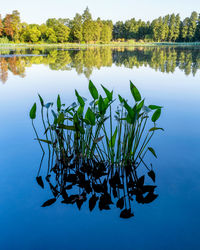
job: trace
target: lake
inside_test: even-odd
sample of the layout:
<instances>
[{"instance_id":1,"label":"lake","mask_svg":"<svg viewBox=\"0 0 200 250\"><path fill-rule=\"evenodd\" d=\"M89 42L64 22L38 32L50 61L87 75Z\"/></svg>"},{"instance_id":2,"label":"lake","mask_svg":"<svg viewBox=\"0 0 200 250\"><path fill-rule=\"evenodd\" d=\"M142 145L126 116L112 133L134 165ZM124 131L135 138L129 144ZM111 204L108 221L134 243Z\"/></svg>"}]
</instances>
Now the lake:
<instances>
[{"instance_id":1,"label":"lake","mask_svg":"<svg viewBox=\"0 0 200 250\"><path fill-rule=\"evenodd\" d=\"M0 243L1 249L68 249L72 250L83 249L183 249L199 249L200 199L200 72L200 47L161 47L113 48L107 47L80 49L47 49L43 47L31 49L0 50L0 111L1 115L0 150L1 173L0 182L0 219L1 223L0 236ZM42 155L41 149L36 141L29 117L29 111L34 101L39 105L38 93L44 98L45 102L55 101L59 93L64 103L71 104L75 98L74 90L77 89L81 95L87 98L89 94L87 86L90 78L99 90L101 84L130 101L131 97L129 86L130 80L136 85L147 104L156 104L164 107L158 123L159 127L163 127L165 131L158 132L150 143L155 149L159 159L149 155L146 160L153 163L156 174L156 181L158 197L155 201L149 204L141 204L133 203L135 216L127 220L120 219L117 207L107 211L94 209L91 213L85 204L80 211L74 206L62 204L58 201L51 206L45 208L41 207L42 203L51 197L49 189L38 186L35 179ZM36 120L36 126L40 127L40 122Z\"/></svg>"}]
</instances>

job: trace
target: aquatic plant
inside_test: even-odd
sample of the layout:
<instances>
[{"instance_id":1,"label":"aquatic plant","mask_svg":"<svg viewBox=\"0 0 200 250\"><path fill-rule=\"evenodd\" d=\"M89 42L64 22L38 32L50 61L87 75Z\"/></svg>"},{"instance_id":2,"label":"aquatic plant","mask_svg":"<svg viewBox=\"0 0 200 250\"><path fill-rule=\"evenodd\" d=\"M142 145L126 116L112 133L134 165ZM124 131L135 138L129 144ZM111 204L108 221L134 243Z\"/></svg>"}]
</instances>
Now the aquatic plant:
<instances>
[{"instance_id":1,"label":"aquatic plant","mask_svg":"<svg viewBox=\"0 0 200 250\"><path fill-rule=\"evenodd\" d=\"M30 110L30 116L37 140L44 154L43 142L47 144L49 154L48 161L47 177L46 178L55 197L42 206L51 205L60 195L64 198L64 203L72 203L80 201L80 197L72 196L70 199L65 190L72 189L74 184L84 189L84 195L79 194L85 201L87 191L93 192L93 199L97 201L97 197L94 192L101 193L100 201L105 203L102 209L106 209L111 201L111 194L108 193L108 183L115 194L114 196L119 198L120 194L119 188L124 191L123 199L128 198L128 204L130 204L131 195L136 195L136 200L141 203L146 203L152 201L158 196L154 194L155 186L144 186L144 176L138 177L137 170L140 165L144 166L147 170L150 178L155 182L155 173L152 168L152 164L150 167L144 162L144 157L149 150L156 158L157 156L154 149L149 147L149 143L155 132L163 129L156 126L156 121L160 118L162 106L153 105L145 106L144 101L141 97L140 93L134 84L130 81L130 89L133 99L134 105L132 106L122 97L118 95L119 102L116 111L112 112L115 100L113 97L113 91L110 91L102 85L105 96L100 95L97 89L93 83L89 80L89 89L92 99L88 106L85 99L75 89L75 93L77 101L67 107L62 103L59 94L57 98L56 109L53 109L54 104L50 102L46 104L40 95L39 96L41 107L41 116L45 138L40 138L34 124L34 120L36 117L36 102ZM36 179L40 186L45 187L40 174L41 164ZM132 216L131 208L126 208L120 217ZM52 171L56 175L55 179L57 183L54 188L50 181ZM150 118L153 126L147 129L147 123ZM95 190L95 184L99 187L101 191ZM148 191L146 198L142 195Z\"/></svg>"}]
</instances>

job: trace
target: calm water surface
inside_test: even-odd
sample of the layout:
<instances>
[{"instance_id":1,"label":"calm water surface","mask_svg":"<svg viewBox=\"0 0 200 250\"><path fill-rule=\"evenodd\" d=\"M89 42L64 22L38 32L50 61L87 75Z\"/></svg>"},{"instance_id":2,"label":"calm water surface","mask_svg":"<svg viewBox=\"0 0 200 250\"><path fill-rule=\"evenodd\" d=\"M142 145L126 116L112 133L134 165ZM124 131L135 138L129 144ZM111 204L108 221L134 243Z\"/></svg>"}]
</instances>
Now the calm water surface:
<instances>
[{"instance_id":1,"label":"calm water surface","mask_svg":"<svg viewBox=\"0 0 200 250\"><path fill-rule=\"evenodd\" d=\"M10 51L0 51L0 112L1 116L0 145L0 162L1 166L0 185L0 219L1 223L0 236L0 249L67 249L71 250L88 249L200 249L199 235L200 215L200 114L200 48L194 48L157 48L118 49L102 48L83 50L50 50L42 49ZM34 101L38 101L37 94L41 94L46 102L56 100L57 94L61 94L62 101L69 104L74 101L74 89L76 88L82 96L88 97L88 79L92 80L100 90L100 83L129 99L131 97L129 91L129 80L133 81L145 98L147 104L155 104L165 106L158 125L165 128L165 133L157 133L151 144L156 150L158 157L155 161L150 155L147 160L153 163L157 176L156 180L158 197L152 204L144 205L135 203L134 208L135 217L128 220L120 220L118 208L101 212L96 208L91 214L86 205L79 211L73 206L62 204L58 202L47 208L40 208L41 204L51 197L48 189L42 190L36 183L35 178L42 153L37 143L33 140L34 135L29 118L29 110Z\"/></svg>"}]
</instances>

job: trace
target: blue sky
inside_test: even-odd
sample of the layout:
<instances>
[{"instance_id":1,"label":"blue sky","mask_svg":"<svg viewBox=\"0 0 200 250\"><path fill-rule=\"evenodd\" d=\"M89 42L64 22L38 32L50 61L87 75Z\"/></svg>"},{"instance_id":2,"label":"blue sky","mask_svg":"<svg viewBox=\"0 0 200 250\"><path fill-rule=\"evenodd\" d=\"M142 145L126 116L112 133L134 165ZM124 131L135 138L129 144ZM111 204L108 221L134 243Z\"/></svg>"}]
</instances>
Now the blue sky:
<instances>
[{"instance_id":1,"label":"blue sky","mask_svg":"<svg viewBox=\"0 0 200 250\"><path fill-rule=\"evenodd\" d=\"M162 2L161 0L98 0L100 1L92 0L35 0L31 1L25 0L7 0L1 2L0 8L0 12L3 17L6 13L10 13L16 9L21 13L21 17L22 21L29 23L44 23L47 19L52 17L59 18L59 17L63 18L67 17L72 18L74 17L75 13L82 13L84 9L88 6L92 14L94 19L100 17L103 19L111 19L115 22L119 20L126 20L135 17L136 19L151 20L160 16L170 13L179 13L182 19L183 18L190 15L193 10L200 12L200 4L199 0L170 0Z\"/></svg>"}]
</instances>

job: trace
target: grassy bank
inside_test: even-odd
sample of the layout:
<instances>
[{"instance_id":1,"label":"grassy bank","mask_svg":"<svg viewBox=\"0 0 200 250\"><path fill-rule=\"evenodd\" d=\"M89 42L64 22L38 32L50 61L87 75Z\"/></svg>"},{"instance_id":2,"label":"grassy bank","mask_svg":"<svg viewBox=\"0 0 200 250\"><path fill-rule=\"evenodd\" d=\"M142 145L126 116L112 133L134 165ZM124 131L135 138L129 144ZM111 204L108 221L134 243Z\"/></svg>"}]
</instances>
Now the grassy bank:
<instances>
[{"instance_id":1,"label":"grassy bank","mask_svg":"<svg viewBox=\"0 0 200 250\"><path fill-rule=\"evenodd\" d=\"M13 43L8 43L0 44L0 49L8 49L27 48L43 47L56 48L79 48L98 47L102 47L106 46L113 47L149 47L160 46L158 47L165 46L179 46L183 47L194 46L200 46L200 42L190 42L192 43L186 42L188 43L180 42L164 42L146 43L136 42L132 43L128 42L112 42L108 44L83 44L73 43L53 44L46 44L48 43L40 44L20 43L17 44Z\"/></svg>"}]
</instances>

